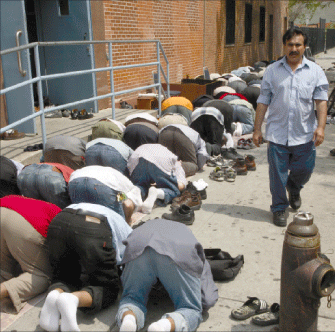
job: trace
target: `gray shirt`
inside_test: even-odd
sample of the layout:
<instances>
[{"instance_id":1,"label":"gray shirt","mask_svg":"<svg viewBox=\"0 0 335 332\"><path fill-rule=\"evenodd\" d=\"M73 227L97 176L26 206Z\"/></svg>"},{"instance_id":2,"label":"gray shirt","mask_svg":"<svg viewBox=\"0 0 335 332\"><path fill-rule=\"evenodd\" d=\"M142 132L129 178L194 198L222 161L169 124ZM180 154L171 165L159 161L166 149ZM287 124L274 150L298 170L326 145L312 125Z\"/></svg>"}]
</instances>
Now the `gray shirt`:
<instances>
[{"instance_id":1,"label":"gray shirt","mask_svg":"<svg viewBox=\"0 0 335 332\"><path fill-rule=\"evenodd\" d=\"M123 243L127 246L123 257L122 264L132 261L142 254L146 247L150 247L158 253L169 257L182 269L193 276L201 279L202 299L203 310L207 310L215 304L218 298L218 290L214 282L209 264L205 258L204 250L191 231L183 224L169 220L157 219L146 221L143 225L134 230Z\"/></svg>"},{"instance_id":2,"label":"gray shirt","mask_svg":"<svg viewBox=\"0 0 335 332\"><path fill-rule=\"evenodd\" d=\"M85 154L86 146L86 142L82 139L76 137L70 136L57 135L47 140L45 147L45 151L58 150L66 150L72 153L76 156L84 156Z\"/></svg>"}]
</instances>

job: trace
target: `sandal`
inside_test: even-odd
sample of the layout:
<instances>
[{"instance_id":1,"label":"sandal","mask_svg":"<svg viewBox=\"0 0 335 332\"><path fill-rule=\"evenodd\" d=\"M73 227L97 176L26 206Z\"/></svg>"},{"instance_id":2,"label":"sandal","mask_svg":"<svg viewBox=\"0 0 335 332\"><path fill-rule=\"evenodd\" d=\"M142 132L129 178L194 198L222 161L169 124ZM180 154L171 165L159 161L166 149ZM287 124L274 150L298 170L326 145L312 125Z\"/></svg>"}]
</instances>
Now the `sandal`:
<instances>
[{"instance_id":1,"label":"sandal","mask_svg":"<svg viewBox=\"0 0 335 332\"><path fill-rule=\"evenodd\" d=\"M234 182L236 178L237 174L237 172L234 168L230 167L229 167L225 169L225 180L228 182Z\"/></svg>"},{"instance_id":2,"label":"sandal","mask_svg":"<svg viewBox=\"0 0 335 332\"><path fill-rule=\"evenodd\" d=\"M88 113L85 109L83 109L78 113L78 117L76 117L80 120L93 118L93 114L92 113Z\"/></svg>"},{"instance_id":3,"label":"sandal","mask_svg":"<svg viewBox=\"0 0 335 332\"><path fill-rule=\"evenodd\" d=\"M79 110L77 109L73 109L72 111L71 109L71 113L70 116L71 114L71 119L74 120L78 118Z\"/></svg>"},{"instance_id":4,"label":"sandal","mask_svg":"<svg viewBox=\"0 0 335 332\"><path fill-rule=\"evenodd\" d=\"M279 324L279 311L280 305L277 303L273 303L270 308L270 312L268 312L264 313L252 318L251 322L257 325L262 326L266 326Z\"/></svg>"},{"instance_id":5,"label":"sandal","mask_svg":"<svg viewBox=\"0 0 335 332\"><path fill-rule=\"evenodd\" d=\"M217 167L210 173L209 177L214 180L220 182L224 181L225 176L223 170L222 172L221 167L217 166L219 167Z\"/></svg>"},{"instance_id":6,"label":"sandal","mask_svg":"<svg viewBox=\"0 0 335 332\"><path fill-rule=\"evenodd\" d=\"M256 297L248 297L249 301L248 299L240 308L234 309L232 310L231 315L234 318L238 320L244 320L255 315L261 314L269 311L269 307L266 301L265 300L261 300Z\"/></svg>"}]
</instances>

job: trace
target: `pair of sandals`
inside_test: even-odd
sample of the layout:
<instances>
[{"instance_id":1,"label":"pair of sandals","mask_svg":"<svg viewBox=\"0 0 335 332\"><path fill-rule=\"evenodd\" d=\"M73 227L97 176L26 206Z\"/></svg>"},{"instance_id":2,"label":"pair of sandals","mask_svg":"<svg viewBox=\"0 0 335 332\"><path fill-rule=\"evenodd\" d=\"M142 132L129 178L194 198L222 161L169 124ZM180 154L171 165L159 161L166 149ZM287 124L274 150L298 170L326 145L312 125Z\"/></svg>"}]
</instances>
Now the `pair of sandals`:
<instances>
[{"instance_id":1,"label":"pair of sandals","mask_svg":"<svg viewBox=\"0 0 335 332\"><path fill-rule=\"evenodd\" d=\"M236 178L237 174L236 170L232 167L231 166L223 167L218 166L210 173L209 177L213 180L220 182L224 181L225 180L228 182L234 182Z\"/></svg>"},{"instance_id":2,"label":"pair of sandals","mask_svg":"<svg viewBox=\"0 0 335 332\"><path fill-rule=\"evenodd\" d=\"M89 113L84 109L83 108L80 112L78 109L75 109L71 111L71 119L73 120L78 119L80 120L93 118L93 113Z\"/></svg>"},{"instance_id":3,"label":"pair of sandals","mask_svg":"<svg viewBox=\"0 0 335 332\"><path fill-rule=\"evenodd\" d=\"M256 325L263 326L267 326L279 324L279 313L280 305L277 303L273 303L270 307L265 300L258 299L257 297L248 297L248 299L241 307L232 310L231 315L234 319L239 320L244 320L252 317L251 322Z\"/></svg>"}]
</instances>

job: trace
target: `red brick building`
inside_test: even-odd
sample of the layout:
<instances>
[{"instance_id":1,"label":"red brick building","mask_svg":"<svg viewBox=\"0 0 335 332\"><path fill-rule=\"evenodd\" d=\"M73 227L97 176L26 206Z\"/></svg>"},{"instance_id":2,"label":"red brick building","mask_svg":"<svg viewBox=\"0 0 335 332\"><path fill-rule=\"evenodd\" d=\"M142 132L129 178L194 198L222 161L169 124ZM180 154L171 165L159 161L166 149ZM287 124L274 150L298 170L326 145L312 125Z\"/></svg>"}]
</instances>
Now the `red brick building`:
<instances>
[{"instance_id":1,"label":"red brick building","mask_svg":"<svg viewBox=\"0 0 335 332\"><path fill-rule=\"evenodd\" d=\"M119 40L129 39L134 40L159 40L162 44L170 64L170 83L178 83L188 75L191 78L201 74L204 66L208 67L210 73L223 73L228 72L240 66L250 65L259 60L270 60L275 59L282 55L282 36L287 27L287 21L288 1L262 0L184 0L174 1L168 0L132 1L120 0L108 1L91 1L93 29L94 39ZM148 62L156 59L155 47L143 44L114 46L113 65ZM149 68L124 70L115 72L115 87L117 91L141 85L148 85L153 83L152 73L156 68ZM101 91L107 86L103 83L100 87ZM95 19L94 13L99 15L99 20Z\"/></svg>"}]
</instances>

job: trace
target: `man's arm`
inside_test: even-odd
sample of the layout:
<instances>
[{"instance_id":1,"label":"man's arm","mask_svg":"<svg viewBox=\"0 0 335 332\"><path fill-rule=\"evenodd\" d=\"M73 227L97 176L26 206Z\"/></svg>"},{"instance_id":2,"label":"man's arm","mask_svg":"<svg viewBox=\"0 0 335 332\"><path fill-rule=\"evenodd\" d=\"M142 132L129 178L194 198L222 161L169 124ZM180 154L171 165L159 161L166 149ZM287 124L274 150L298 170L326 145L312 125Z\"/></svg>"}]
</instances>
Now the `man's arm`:
<instances>
[{"instance_id":1,"label":"man's arm","mask_svg":"<svg viewBox=\"0 0 335 332\"><path fill-rule=\"evenodd\" d=\"M315 100L317 113L318 125L318 126L314 132L313 139L314 142L316 147L322 144L324 140L324 132L326 124L327 116L327 101L325 100Z\"/></svg>"},{"instance_id":2,"label":"man's arm","mask_svg":"<svg viewBox=\"0 0 335 332\"><path fill-rule=\"evenodd\" d=\"M261 128L265 115L266 112L268 108L268 105L260 103L258 103L257 106L255 120L254 126L253 141L258 148L262 140L262 135Z\"/></svg>"}]
</instances>

